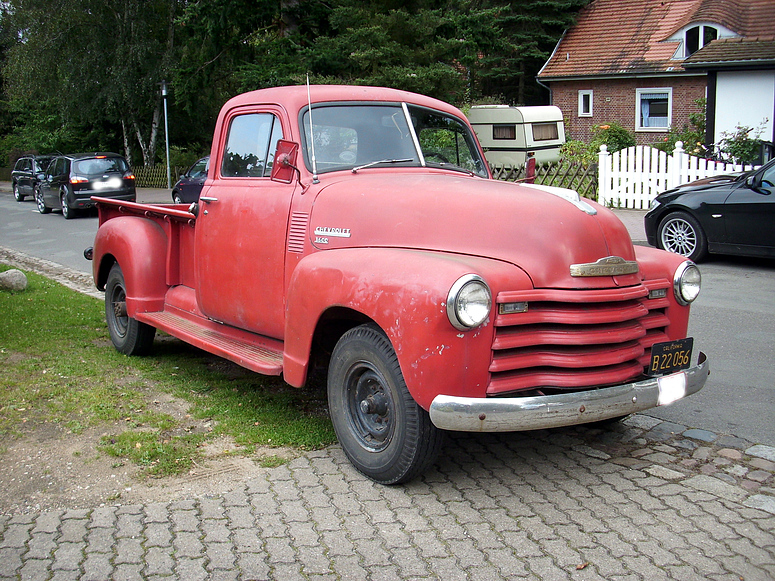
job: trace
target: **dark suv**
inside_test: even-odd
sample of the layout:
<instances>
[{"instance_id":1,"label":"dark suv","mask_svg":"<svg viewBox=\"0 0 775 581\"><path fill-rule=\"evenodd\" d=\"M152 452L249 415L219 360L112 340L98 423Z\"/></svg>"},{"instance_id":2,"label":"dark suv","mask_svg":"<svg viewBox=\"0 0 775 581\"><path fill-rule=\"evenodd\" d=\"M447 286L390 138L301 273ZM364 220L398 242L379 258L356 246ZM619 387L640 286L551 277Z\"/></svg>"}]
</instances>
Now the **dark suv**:
<instances>
[{"instance_id":1,"label":"dark suv","mask_svg":"<svg viewBox=\"0 0 775 581\"><path fill-rule=\"evenodd\" d=\"M14 196L17 202L22 202L27 195L33 196L39 175L45 171L53 157L52 155L24 155L18 159L12 171L11 176Z\"/></svg>"},{"instance_id":2,"label":"dark suv","mask_svg":"<svg viewBox=\"0 0 775 581\"><path fill-rule=\"evenodd\" d=\"M200 193L204 183L207 178L209 169L209 156L205 156L192 165L186 173L182 175L172 190L172 194L173 202L177 204L196 202L199 198Z\"/></svg>"},{"instance_id":3,"label":"dark suv","mask_svg":"<svg viewBox=\"0 0 775 581\"><path fill-rule=\"evenodd\" d=\"M43 214L49 213L52 209L61 209L64 217L69 220L79 210L91 208L94 204L90 197L96 196L136 202L135 177L124 157L114 153L81 153L54 157L37 186L35 194L38 210Z\"/></svg>"}]
</instances>

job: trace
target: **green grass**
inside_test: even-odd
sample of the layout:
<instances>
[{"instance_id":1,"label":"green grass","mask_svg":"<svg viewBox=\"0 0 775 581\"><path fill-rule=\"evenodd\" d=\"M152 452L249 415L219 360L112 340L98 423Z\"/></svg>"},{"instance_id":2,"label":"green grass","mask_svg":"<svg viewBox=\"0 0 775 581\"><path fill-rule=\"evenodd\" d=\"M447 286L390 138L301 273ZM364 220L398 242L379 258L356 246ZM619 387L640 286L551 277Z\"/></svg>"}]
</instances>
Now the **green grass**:
<instances>
[{"instance_id":1,"label":"green grass","mask_svg":"<svg viewBox=\"0 0 775 581\"><path fill-rule=\"evenodd\" d=\"M101 451L142 466L148 475L176 474L188 470L200 455L203 443L218 436L231 436L244 454L251 454L256 446L288 447L300 450L320 449L336 440L325 411L325 393L319 389L291 387L276 378L267 378L247 371L170 338L157 338L151 357L127 357L113 350L105 324L103 303L28 272L28 287L23 293L0 290L0 438L20 437L44 423L53 423L76 434L93 427L107 428L110 433L102 438ZM191 403L188 413L200 423L208 419L209 430L191 430L188 422L158 411L153 399L164 393ZM272 456L267 465L274 465L278 460ZM9 268L0 264L0 272Z\"/></svg>"}]
</instances>

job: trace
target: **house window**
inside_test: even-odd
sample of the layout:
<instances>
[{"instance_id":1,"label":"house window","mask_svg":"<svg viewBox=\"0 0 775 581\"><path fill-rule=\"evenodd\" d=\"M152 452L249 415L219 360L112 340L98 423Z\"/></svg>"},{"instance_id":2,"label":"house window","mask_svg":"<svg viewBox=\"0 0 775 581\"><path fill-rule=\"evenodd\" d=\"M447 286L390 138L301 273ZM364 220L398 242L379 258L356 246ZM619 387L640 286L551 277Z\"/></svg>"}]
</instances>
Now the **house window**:
<instances>
[{"instance_id":1,"label":"house window","mask_svg":"<svg viewBox=\"0 0 775 581\"><path fill-rule=\"evenodd\" d=\"M593 90L582 90L578 92L578 117L591 117L593 114Z\"/></svg>"},{"instance_id":2,"label":"house window","mask_svg":"<svg viewBox=\"0 0 775 581\"><path fill-rule=\"evenodd\" d=\"M649 89L636 89L636 130L650 130L663 131L670 127L671 123L672 93L672 88L649 88Z\"/></svg>"},{"instance_id":3,"label":"house window","mask_svg":"<svg viewBox=\"0 0 775 581\"><path fill-rule=\"evenodd\" d=\"M493 140L516 140L516 125L502 125L493 125Z\"/></svg>"},{"instance_id":4,"label":"house window","mask_svg":"<svg viewBox=\"0 0 775 581\"><path fill-rule=\"evenodd\" d=\"M684 51L687 58L712 41L718 38L718 31L716 27L705 25L699 25L687 29L685 35Z\"/></svg>"}]
</instances>

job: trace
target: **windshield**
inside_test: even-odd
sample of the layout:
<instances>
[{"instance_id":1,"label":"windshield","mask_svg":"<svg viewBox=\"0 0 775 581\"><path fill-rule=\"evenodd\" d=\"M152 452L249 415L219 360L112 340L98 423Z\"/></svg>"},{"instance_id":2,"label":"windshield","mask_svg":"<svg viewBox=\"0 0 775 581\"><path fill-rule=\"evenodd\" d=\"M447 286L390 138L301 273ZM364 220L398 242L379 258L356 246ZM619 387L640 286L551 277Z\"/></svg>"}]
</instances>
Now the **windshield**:
<instances>
[{"instance_id":1,"label":"windshield","mask_svg":"<svg viewBox=\"0 0 775 581\"><path fill-rule=\"evenodd\" d=\"M305 160L309 169L321 173L342 170L360 171L370 167L382 167L388 165L442 167L487 177L487 171L468 126L456 118L434 110L392 103L359 105L343 104L317 106L312 109L312 132L314 139L310 139L309 111L305 112L302 119L305 145ZM313 148L316 168L312 168Z\"/></svg>"}]
</instances>

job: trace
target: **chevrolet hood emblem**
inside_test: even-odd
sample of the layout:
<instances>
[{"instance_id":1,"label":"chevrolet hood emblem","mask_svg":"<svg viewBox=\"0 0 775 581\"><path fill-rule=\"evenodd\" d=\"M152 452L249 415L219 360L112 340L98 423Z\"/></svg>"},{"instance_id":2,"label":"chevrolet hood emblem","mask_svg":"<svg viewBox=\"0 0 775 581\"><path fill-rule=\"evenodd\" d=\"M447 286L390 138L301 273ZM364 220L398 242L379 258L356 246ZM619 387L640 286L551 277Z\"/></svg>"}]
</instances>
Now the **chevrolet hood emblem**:
<instances>
[{"instance_id":1,"label":"chevrolet hood emblem","mask_svg":"<svg viewBox=\"0 0 775 581\"><path fill-rule=\"evenodd\" d=\"M618 276L637 273L639 269L637 261L627 261L620 257L616 256L609 256L592 263L574 264L570 266L570 275L573 277L589 277Z\"/></svg>"}]
</instances>

